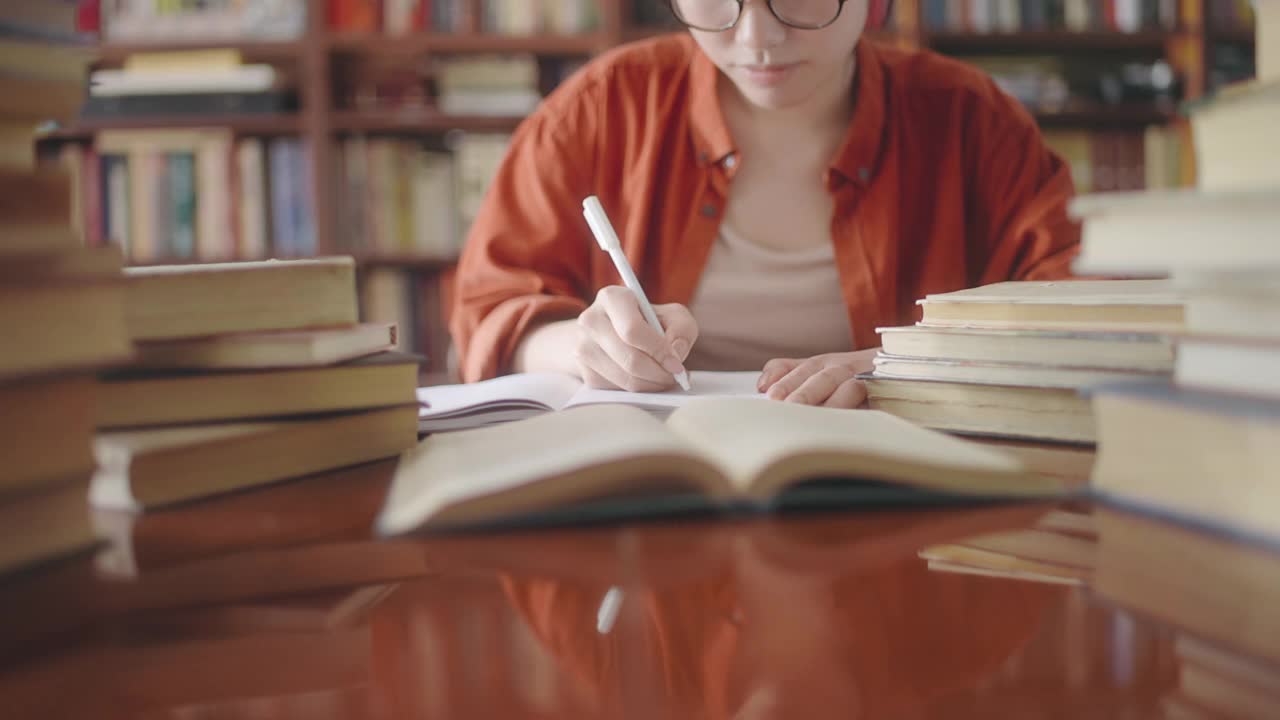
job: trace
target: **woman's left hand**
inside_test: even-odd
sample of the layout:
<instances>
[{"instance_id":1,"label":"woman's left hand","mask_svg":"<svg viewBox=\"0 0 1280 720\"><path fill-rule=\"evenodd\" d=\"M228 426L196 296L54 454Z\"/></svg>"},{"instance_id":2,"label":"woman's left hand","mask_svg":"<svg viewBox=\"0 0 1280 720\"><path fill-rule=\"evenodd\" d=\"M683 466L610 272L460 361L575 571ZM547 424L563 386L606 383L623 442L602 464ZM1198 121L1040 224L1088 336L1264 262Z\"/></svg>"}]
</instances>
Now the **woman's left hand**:
<instances>
[{"instance_id":1,"label":"woman's left hand","mask_svg":"<svg viewBox=\"0 0 1280 720\"><path fill-rule=\"evenodd\" d=\"M810 405L843 408L857 408L864 404L868 395L864 383L854 378L857 374L870 371L879 348L851 352L825 354L806 359L777 359L769 361L764 367L758 383L758 390L767 394L770 399Z\"/></svg>"}]
</instances>

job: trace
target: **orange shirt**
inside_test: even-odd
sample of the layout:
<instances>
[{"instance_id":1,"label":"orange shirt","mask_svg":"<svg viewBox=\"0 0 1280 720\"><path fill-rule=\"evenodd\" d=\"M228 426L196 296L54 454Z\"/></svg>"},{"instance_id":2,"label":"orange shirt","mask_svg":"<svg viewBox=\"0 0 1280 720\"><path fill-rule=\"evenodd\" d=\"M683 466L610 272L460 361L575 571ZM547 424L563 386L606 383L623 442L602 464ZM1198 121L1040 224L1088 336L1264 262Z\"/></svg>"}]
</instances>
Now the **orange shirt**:
<instances>
[{"instance_id":1,"label":"orange shirt","mask_svg":"<svg viewBox=\"0 0 1280 720\"><path fill-rule=\"evenodd\" d=\"M518 129L470 233L459 264L451 327L459 351L463 380L471 382L507 372L516 346L533 323L577 316L603 287L621 283L607 255L598 248L581 214L581 200L597 194L617 229L625 251L652 303L690 303L715 239L737 163L736 150L716 98L718 70L685 33L628 45L599 58L553 93ZM1046 148L1033 118L979 70L929 52L890 49L865 40L858 44L855 109L846 138L824 177L835 207L830 226L842 291L856 348L878 347L875 327L908 324L917 320L915 301L925 295L1011 279L1065 278L1079 242L1079 229L1064 213L1073 188L1067 165Z\"/></svg>"}]
</instances>

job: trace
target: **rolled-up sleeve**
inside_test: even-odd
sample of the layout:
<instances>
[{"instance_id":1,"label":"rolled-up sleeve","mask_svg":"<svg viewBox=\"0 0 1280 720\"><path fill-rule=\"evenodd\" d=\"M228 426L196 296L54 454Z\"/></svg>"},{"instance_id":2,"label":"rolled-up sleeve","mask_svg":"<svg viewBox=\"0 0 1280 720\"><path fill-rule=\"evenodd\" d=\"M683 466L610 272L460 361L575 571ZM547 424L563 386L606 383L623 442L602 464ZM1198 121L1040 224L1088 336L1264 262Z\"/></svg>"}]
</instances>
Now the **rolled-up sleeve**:
<instances>
[{"instance_id":1,"label":"rolled-up sleeve","mask_svg":"<svg viewBox=\"0 0 1280 720\"><path fill-rule=\"evenodd\" d=\"M462 379L470 383L508 372L515 349L528 330L538 322L576 316L586 307L590 289L590 234L581 213L581 200L591 193L599 139L597 112L604 101L597 78L579 75L560 88L517 130L470 229L459 262L450 326L458 354Z\"/></svg>"},{"instance_id":2,"label":"rolled-up sleeve","mask_svg":"<svg viewBox=\"0 0 1280 720\"><path fill-rule=\"evenodd\" d=\"M974 237L978 243L980 277L970 278L975 284L982 285L1008 280L1047 280L1071 277L1070 266L1079 249L1081 227L1067 216L1067 206L1075 191L1068 165L1047 147L1033 120L1020 108L1009 107L997 114L976 113L970 147L975 168L971 190L975 194L980 228Z\"/></svg>"}]
</instances>

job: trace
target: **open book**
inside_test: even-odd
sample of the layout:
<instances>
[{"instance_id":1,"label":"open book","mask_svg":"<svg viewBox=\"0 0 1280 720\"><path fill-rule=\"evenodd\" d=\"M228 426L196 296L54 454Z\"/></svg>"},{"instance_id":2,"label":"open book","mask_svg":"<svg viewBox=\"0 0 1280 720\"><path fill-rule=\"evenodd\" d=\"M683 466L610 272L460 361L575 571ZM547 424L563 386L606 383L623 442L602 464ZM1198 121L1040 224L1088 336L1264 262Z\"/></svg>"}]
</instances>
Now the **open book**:
<instances>
[{"instance_id":1,"label":"open book","mask_svg":"<svg viewBox=\"0 0 1280 720\"><path fill-rule=\"evenodd\" d=\"M1013 456L920 427L881 412L840 410L745 398L695 398L673 412L665 422L636 407L613 405L580 407L510 424L431 436L401 458L376 526L383 535L394 535L422 529L532 522L564 522L678 512L711 507L768 507L799 491L821 506L861 502L902 504L978 497L1049 496L1062 491L1055 479L1031 475Z\"/></svg>"},{"instance_id":2,"label":"open book","mask_svg":"<svg viewBox=\"0 0 1280 720\"><path fill-rule=\"evenodd\" d=\"M426 433L465 429L523 419L549 412L585 405L604 404L622 404L640 407L661 418L694 397L715 396L760 396L756 389L759 372L695 372L690 373L692 391L686 392L678 388L661 393L640 393L595 389L568 375L551 373L514 374L472 384L425 387L418 390L418 399L428 405L419 412L419 432Z\"/></svg>"}]
</instances>

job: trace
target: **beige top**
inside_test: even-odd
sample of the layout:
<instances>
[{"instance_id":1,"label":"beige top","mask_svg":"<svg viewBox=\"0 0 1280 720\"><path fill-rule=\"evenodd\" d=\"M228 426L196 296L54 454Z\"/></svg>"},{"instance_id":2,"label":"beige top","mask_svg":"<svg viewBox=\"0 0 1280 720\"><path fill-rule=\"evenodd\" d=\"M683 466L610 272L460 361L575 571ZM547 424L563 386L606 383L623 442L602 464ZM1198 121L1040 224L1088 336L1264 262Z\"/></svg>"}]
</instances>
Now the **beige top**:
<instances>
[{"instance_id":1,"label":"beige top","mask_svg":"<svg viewBox=\"0 0 1280 720\"><path fill-rule=\"evenodd\" d=\"M698 288L689 307L699 326L699 336L685 364L691 370L758 370L770 359L811 357L823 353L853 351L851 323L841 291L832 244L824 243L809 249L780 251L754 244L722 223Z\"/></svg>"}]
</instances>

